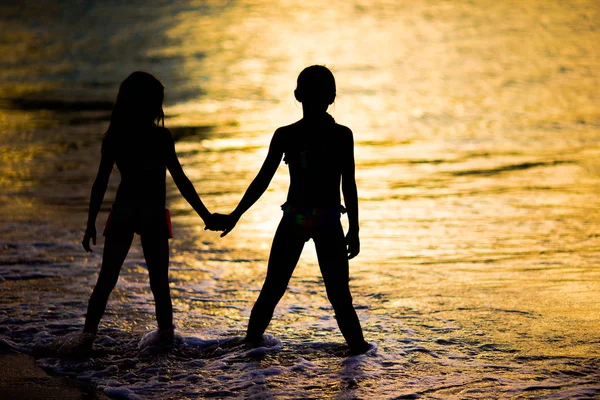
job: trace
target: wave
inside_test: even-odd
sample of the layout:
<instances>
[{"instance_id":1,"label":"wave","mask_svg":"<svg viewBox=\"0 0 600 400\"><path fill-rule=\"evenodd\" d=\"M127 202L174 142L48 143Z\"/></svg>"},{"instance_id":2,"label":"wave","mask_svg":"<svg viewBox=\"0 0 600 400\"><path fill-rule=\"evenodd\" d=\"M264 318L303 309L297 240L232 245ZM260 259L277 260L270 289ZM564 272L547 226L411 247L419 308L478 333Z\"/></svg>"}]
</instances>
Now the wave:
<instances>
[{"instance_id":1,"label":"wave","mask_svg":"<svg viewBox=\"0 0 600 400\"><path fill-rule=\"evenodd\" d=\"M93 111L111 111L113 107L113 101L95 100L79 100L73 101L65 100L43 99L15 98L9 99L0 99L0 105L2 105L6 108L18 109L26 111L44 110L66 112Z\"/></svg>"},{"instance_id":2,"label":"wave","mask_svg":"<svg viewBox=\"0 0 600 400\"><path fill-rule=\"evenodd\" d=\"M513 171L525 170L540 167L547 167L574 163L574 161L564 160L554 160L556 161L544 162L526 162L506 165L494 168L486 169L478 169L455 171L449 173L455 176L490 176Z\"/></svg>"}]
</instances>

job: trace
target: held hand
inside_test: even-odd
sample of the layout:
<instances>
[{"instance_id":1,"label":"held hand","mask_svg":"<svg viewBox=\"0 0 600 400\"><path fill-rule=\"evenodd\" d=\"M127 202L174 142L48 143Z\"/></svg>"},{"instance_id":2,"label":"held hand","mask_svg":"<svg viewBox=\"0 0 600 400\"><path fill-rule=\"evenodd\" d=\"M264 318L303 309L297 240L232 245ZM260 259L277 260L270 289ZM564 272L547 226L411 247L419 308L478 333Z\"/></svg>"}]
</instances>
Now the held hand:
<instances>
[{"instance_id":1,"label":"held hand","mask_svg":"<svg viewBox=\"0 0 600 400\"><path fill-rule=\"evenodd\" d=\"M82 245L86 252L93 252L89 242L91 238L94 247L96 244L96 231L95 227L88 227L85 232L84 235L82 242Z\"/></svg>"},{"instance_id":2,"label":"held hand","mask_svg":"<svg viewBox=\"0 0 600 400\"><path fill-rule=\"evenodd\" d=\"M349 230L345 238L347 247L348 259L352 259L358 255L360 251L360 243L358 231Z\"/></svg>"},{"instance_id":3,"label":"held hand","mask_svg":"<svg viewBox=\"0 0 600 400\"><path fill-rule=\"evenodd\" d=\"M223 214L215 213L210 215L210 217L204 222L206 223L205 230L217 231L221 231L225 230L225 229L228 224L228 216Z\"/></svg>"},{"instance_id":4,"label":"held hand","mask_svg":"<svg viewBox=\"0 0 600 400\"><path fill-rule=\"evenodd\" d=\"M238 221L241 216L234 212L232 212L228 217L227 215L228 221L228 223L225 228L223 233L219 236L223 237L233 230Z\"/></svg>"}]
</instances>

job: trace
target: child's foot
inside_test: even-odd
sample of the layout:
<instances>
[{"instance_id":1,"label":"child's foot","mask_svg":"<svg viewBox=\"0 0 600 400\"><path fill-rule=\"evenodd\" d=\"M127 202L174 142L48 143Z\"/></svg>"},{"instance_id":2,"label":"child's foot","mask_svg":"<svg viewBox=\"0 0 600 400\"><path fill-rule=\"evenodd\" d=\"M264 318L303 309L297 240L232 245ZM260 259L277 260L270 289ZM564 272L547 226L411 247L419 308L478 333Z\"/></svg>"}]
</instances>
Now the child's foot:
<instances>
[{"instance_id":1,"label":"child's foot","mask_svg":"<svg viewBox=\"0 0 600 400\"><path fill-rule=\"evenodd\" d=\"M259 338L257 337L251 337L247 336L243 339L243 343L245 343L248 347L252 347L252 348L256 347L260 347L264 344L264 340L262 336L262 334Z\"/></svg>"},{"instance_id":2,"label":"child's foot","mask_svg":"<svg viewBox=\"0 0 600 400\"><path fill-rule=\"evenodd\" d=\"M87 357L92 351L93 345L96 335L95 333L81 332L74 332L56 340L57 352L59 355L75 357Z\"/></svg>"},{"instance_id":3,"label":"child's foot","mask_svg":"<svg viewBox=\"0 0 600 400\"><path fill-rule=\"evenodd\" d=\"M349 356L353 356L363 354L365 353L373 347L369 344L365 340L361 345L350 347L349 351L347 351L346 355Z\"/></svg>"},{"instance_id":4,"label":"child's foot","mask_svg":"<svg viewBox=\"0 0 600 400\"><path fill-rule=\"evenodd\" d=\"M175 333L175 327L174 325L169 328L156 329L144 335L138 344L138 348L142 350L150 348L168 348L173 345L178 341L182 340L181 336Z\"/></svg>"},{"instance_id":5,"label":"child's foot","mask_svg":"<svg viewBox=\"0 0 600 400\"><path fill-rule=\"evenodd\" d=\"M158 329L158 340L163 343L168 343L172 342L175 336L174 329L175 331L175 327L173 324L170 328L162 329Z\"/></svg>"}]
</instances>

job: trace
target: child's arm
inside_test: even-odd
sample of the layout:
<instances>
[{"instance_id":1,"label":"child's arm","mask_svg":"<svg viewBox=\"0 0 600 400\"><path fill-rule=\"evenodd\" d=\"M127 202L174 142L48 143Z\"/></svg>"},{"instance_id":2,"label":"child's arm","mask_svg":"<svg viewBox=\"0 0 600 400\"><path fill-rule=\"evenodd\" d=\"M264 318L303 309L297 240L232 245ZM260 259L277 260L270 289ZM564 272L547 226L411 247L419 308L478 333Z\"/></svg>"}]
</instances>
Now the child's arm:
<instances>
[{"instance_id":1,"label":"child's arm","mask_svg":"<svg viewBox=\"0 0 600 400\"><path fill-rule=\"evenodd\" d=\"M349 229L346 238L348 249L348 258L352 259L360 252L359 229L358 202L357 185L356 186L355 175L354 146L352 131L348 129L347 135L344 139L343 151L342 184L342 190L349 221Z\"/></svg>"},{"instance_id":2,"label":"child's arm","mask_svg":"<svg viewBox=\"0 0 600 400\"><path fill-rule=\"evenodd\" d=\"M283 157L282 132L277 130L272 139L267 156L259 172L246 191L240 202L234 211L230 215L230 223L221 235L221 237L225 236L233 229L244 212L245 212L259 199L268 187Z\"/></svg>"},{"instance_id":3,"label":"child's arm","mask_svg":"<svg viewBox=\"0 0 600 400\"><path fill-rule=\"evenodd\" d=\"M103 201L104 196L108 185L109 178L113 168L114 158L108 151L103 151L97 176L93 185L91 193L87 226L82 243L83 247L87 252L91 252L90 239L92 240L93 245L96 245L96 229L95 227L96 219Z\"/></svg>"},{"instance_id":4,"label":"child's arm","mask_svg":"<svg viewBox=\"0 0 600 400\"><path fill-rule=\"evenodd\" d=\"M167 137L167 161L166 165L177 187L184 198L188 202L204 221L207 227L212 226L211 221L212 216L201 200L189 178L185 175L175 151L174 141L169 131Z\"/></svg>"}]
</instances>

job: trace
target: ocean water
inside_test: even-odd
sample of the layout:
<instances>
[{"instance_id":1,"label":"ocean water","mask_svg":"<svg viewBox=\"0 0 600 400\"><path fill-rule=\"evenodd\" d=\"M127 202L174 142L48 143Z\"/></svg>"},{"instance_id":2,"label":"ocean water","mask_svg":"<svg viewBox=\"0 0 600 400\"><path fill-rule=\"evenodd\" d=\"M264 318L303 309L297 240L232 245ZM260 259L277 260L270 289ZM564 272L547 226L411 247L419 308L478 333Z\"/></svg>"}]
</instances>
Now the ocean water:
<instances>
[{"instance_id":1,"label":"ocean water","mask_svg":"<svg viewBox=\"0 0 600 400\"><path fill-rule=\"evenodd\" d=\"M71 376L119 398L307 398L369 399L594 398L600 397L600 30L600 7L597 1L330 1L167 1L26 1L0 4L0 304L0 348L11 347L37 356L39 364L53 373ZM59 357L47 349L54 339L80 330L101 257L102 237L94 253L86 254L80 246L90 192L99 159L99 147L120 82L133 70L147 70L160 78L166 87L166 122L177 139L176 148L184 169L211 211L232 211L262 164L273 130L301 118L301 107L292 97L298 72L312 63L329 65L337 79L338 97L329 112L354 131L360 204L362 253L351 262L351 289L366 338L374 346L365 356L340 357L344 345L324 290L312 242L308 244L268 331L265 346L254 350L229 344L244 333L250 310L264 280L269 248L286 194L287 174L283 163L269 189L226 239L208 231L168 178L168 199L176 236L171 242L171 285L179 342L166 353L138 349L139 340L154 329L153 302L139 240L135 241L111 298L92 357L82 360ZM102 228L119 180L115 170L97 226Z\"/></svg>"}]
</instances>

